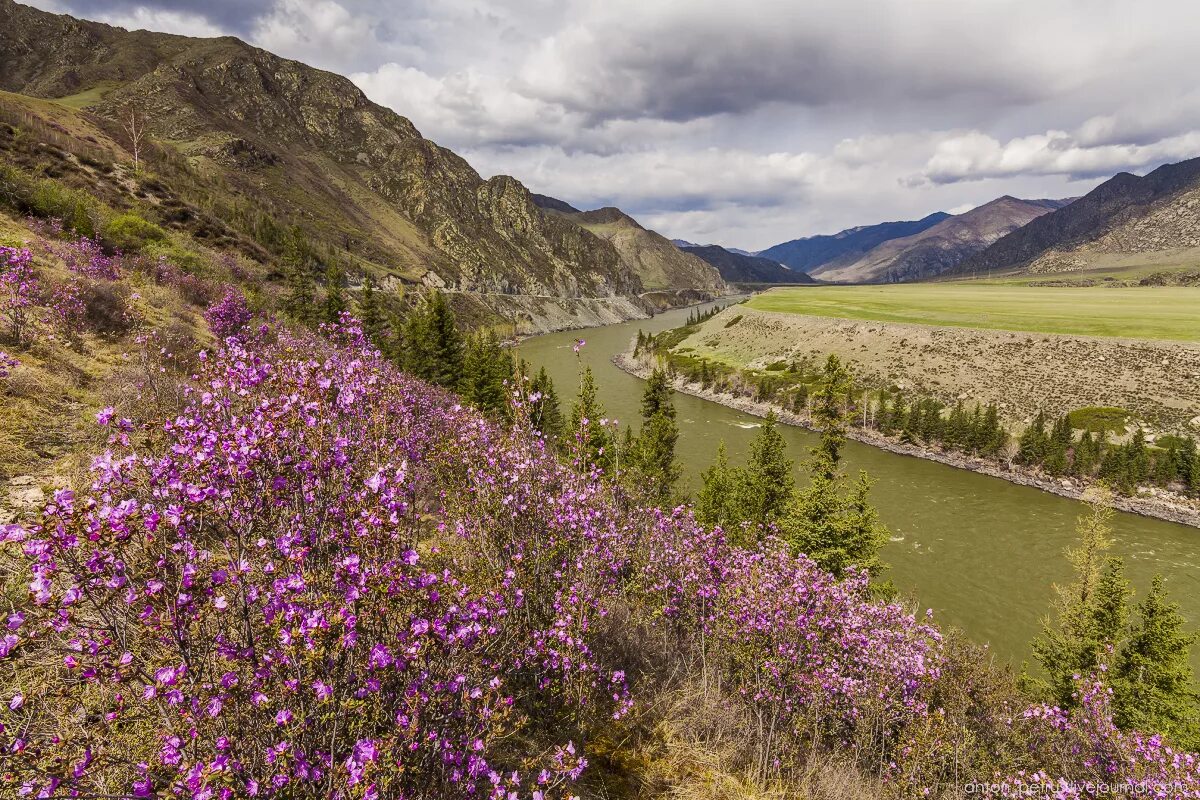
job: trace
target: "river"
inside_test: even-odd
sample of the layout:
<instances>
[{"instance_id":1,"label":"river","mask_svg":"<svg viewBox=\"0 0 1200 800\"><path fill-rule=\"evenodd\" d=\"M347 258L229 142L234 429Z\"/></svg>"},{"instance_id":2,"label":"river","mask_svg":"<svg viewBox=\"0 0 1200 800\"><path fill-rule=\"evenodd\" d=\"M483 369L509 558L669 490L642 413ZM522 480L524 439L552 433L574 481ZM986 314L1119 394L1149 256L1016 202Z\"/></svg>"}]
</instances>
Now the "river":
<instances>
[{"instance_id":1,"label":"river","mask_svg":"<svg viewBox=\"0 0 1200 800\"><path fill-rule=\"evenodd\" d=\"M1076 520L1084 507L1080 502L923 459L898 455L852 441L845 446L845 465L853 473L863 469L876 480L872 497L893 538L883 552L894 585L923 608L932 608L938 621L963 629L976 642L989 643L997 657L1018 667L1031 656L1029 646L1050 606L1054 584L1071 578L1063 549L1074 541ZM654 333L684 324L691 310L674 310L647 320L532 337L519 345L520 355L535 367L545 366L552 378L566 414L577 391L580 363L592 367L608 417L636 425L643 383L612 365L612 356L625 350L639 329ZM1114 554L1124 556L1137 599L1144 596L1155 573L1165 575L1170 595L1192 626L1200 621L1200 529L1119 512L1114 516ZM680 431L676 457L683 467L685 488L694 491L701 471L713 460L720 440L726 443L732 462L741 463L761 419L681 393L674 394ZM800 461L817 440L813 432L781 425L792 457ZM588 341L577 358L571 347L579 337ZM1193 663L1200 674L1200 648L1194 648Z\"/></svg>"}]
</instances>

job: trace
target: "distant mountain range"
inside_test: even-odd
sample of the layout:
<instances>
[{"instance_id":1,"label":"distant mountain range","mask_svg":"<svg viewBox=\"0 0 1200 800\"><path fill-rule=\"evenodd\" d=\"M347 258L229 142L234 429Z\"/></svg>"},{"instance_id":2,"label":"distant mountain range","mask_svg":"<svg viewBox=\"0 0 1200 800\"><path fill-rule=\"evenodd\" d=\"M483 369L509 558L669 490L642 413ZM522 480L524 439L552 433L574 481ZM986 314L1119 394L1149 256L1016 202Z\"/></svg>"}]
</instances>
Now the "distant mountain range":
<instances>
[{"instance_id":1,"label":"distant mountain range","mask_svg":"<svg viewBox=\"0 0 1200 800\"><path fill-rule=\"evenodd\" d=\"M821 266L838 259L858 258L885 241L919 233L935 225L950 215L944 212L937 212L920 220L891 222L851 228L832 235L818 235L790 241L759 251L756 255L777 261L793 269L816 274Z\"/></svg>"},{"instance_id":2,"label":"distant mountain range","mask_svg":"<svg viewBox=\"0 0 1200 800\"><path fill-rule=\"evenodd\" d=\"M948 274L966 276L1021 272L1038 273L1072 272L1097 267L1117 268L1127 266L1168 269L1200 266L1200 157L1159 167L1143 177L1122 172L1065 207L1040 217L998 240L988 248L962 261Z\"/></svg>"},{"instance_id":3,"label":"distant mountain range","mask_svg":"<svg viewBox=\"0 0 1200 800\"><path fill-rule=\"evenodd\" d=\"M813 270L813 274L823 280L835 282L892 283L931 279L953 270L966 258L985 249L1000 238L1040 217L1066 205L1070 201L1054 200L1025 200L1004 196L959 215L945 216L935 224L917 233L884 241L862 254L845 255L822 264Z\"/></svg>"},{"instance_id":4,"label":"distant mountain range","mask_svg":"<svg viewBox=\"0 0 1200 800\"><path fill-rule=\"evenodd\" d=\"M731 283L754 284L810 284L815 282L811 276L804 272L791 269L768 258L750 255L745 252L714 245L685 245L681 249L702 259L717 268L723 279Z\"/></svg>"}]
</instances>

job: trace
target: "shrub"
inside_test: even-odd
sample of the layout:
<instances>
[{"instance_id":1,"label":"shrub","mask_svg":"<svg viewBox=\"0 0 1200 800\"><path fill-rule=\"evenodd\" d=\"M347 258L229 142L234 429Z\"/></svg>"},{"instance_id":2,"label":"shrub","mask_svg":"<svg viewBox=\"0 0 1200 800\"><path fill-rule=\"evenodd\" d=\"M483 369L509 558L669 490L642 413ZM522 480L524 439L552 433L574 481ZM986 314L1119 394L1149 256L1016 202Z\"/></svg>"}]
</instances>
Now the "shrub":
<instances>
[{"instance_id":1,"label":"shrub","mask_svg":"<svg viewBox=\"0 0 1200 800\"><path fill-rule=\"evenodd\" d=\"M239 334L252 318L252 314L247 304L245 296L239 290L234 287L227 286L221 300L209 308L205 313L205 318L214 335L220 339L224 339Z\"/></svg>"},{"instance_id":2,"label":"shrub","mask_svg":"<svg viewBox=\"0 0 1200 800\"><path fill-rule=\"evenodd\" d=\"M131 294L128 288L121 284L105 281L87 281L82 284L81 293L88 327L100 335L117 336L127 333L138 321L131 305Z\"/></svg>"},{"instance_id":3,"label":"shrub","mask_svg":"<svg viewBox=\"0 0 1200 800\"><path fill-rule=\"evenodd\" d=\"M103 225L102 238L111 248L130 253L140 253L150 242L163 242L166 238L166 232L160 227L133 213L125 213L111 219Z\"/></svg>"},{"instance_id":4,"label":"shrub","mask_svg":"<svg viewBox=\"0 0 1200 800\"><path fill-rule=\"evenodd\" d=\"M1130 412L1122 408L1106 407L1086 407L1069 412L1068 419L1072 428L1080 430L1086 430L1092 433L1123 432L1131 416Z\"/></svg>"}]
</instances>

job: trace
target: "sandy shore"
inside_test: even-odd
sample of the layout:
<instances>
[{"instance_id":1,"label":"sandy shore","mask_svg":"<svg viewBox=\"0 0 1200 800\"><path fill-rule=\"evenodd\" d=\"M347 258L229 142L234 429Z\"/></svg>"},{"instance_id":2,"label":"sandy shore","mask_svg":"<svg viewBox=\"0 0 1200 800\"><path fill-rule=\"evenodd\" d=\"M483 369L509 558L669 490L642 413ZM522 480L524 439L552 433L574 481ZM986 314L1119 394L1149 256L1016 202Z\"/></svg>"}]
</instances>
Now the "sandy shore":
<instances>
[{"instance_id":1,"label":"sandy shore","mask_svg":"<svg viewBox=\"0 0 1200 800\"><path fill-rule=\"evenodd\" d=\"M1067 498L1080 499L1090 484L1071 478L1053 478L1028 471L1016 466L1010 469L996 461L902 442L874 431L851 427L847 433L848 438L897 454L921 458L1005 480L1015 484L1033 487ZM1119 510L1200 528L1200 508L1193 501L1166 493L1161 490L1154 490L1159 494L1134 497L1115 496L1113 506ZM814 430L811 420L783 408L749 398L716 392L678 377L674 382L677 391L726 406L755 416L764 417L773 410L782 423ZM649 376L653 366L633 357L631 351L615 355L612 362L624 371L643 379Z\"/></svg>"}]
</instances>

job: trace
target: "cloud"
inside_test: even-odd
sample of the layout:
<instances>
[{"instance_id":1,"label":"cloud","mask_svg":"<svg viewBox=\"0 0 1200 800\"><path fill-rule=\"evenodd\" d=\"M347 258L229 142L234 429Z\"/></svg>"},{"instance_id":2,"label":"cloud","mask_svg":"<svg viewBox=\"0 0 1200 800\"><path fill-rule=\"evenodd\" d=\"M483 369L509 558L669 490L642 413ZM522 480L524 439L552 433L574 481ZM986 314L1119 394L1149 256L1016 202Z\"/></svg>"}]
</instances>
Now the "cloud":
<instances>
[{"instance_id":1,"label":"cloud","mask_svg":"<svg viewBox=\"0 0 1200 800\"><path fill-rule=\"evenodd\" d=\"M1105 143L1104 127L1102 123L1083 126L1080 137L1060 130L1010 139L1005 143L976 130L942 140L928 161L920 178L935 183L946 183L1028 175L1060 175L1075 179L1085 179L1111 175L1116 172L1144 168L1200 155L1200 132L1192 131L1146 144L1122 143Z\"/></svg>"},{"instance_id":2,"label":"cloud","mask_svg":"<svg viewBox=\"0 0 1200 800\"><path fill-rule=\"evenodd\" d=\"M1110 174L1200 155L1200 92L1189 69L1200 10L1191 0L1057 0L920 0L756 0L738 5L721 0L169 0L32 0L40 5L125 25L201 35L230 32L286 56L349 75L371 98L412 119L425 135L460 152L484 175L506 173L577 205L617 204L669 235L750 247L887 219L918 218L936 210L976 206L1002 194L1042 197L1081 195Z\"/></svg>"}]
</instances>

